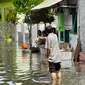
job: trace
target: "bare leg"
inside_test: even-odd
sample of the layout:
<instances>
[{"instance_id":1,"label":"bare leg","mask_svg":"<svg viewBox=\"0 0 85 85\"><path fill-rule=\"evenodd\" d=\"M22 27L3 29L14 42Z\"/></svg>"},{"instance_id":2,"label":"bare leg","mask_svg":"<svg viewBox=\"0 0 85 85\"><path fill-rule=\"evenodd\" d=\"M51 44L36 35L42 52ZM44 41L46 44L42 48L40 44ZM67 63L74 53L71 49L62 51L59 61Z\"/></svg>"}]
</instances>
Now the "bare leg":
<instances>
[{"instance_id":1,"label":"bare leg","mask_svg":"<svg viewBox=\"0 0 85 85\"><path fill-rule=\"evenodd\" d=\"M61 72L60 70L57 74L58 79L57 83L59 84L57 85L61 85Z\"/></svg>"},{"instance_id":2,"label":"bare leg","mask_svg":"<svg viewBox=\"0 0 85 85\"><path fill-rule=\"evenodd\" d=\"M52 75L52 85L55 85L57 80L57 77L55 72L53 72Z\"/></svg>"},{"instance_id":3,"label":"bare leg","mask_svg":"<svg viewBox=\"0 0 85 85\"><path fill-rule=\"evenodd\" d=\"M56 81L52 81L52 85L56 85Z\"/></svg>"},{"instance_id":4,"label":"bare leg","mask_svg":"<svg viewBox=\"0 0 85 85\"><path fill-rule=\"evenodd\" d=\"M60 70L57 74L59 80L60 78L61 80L61 72Z\"/></svg>"},{"instance_id":5,"label":"bare leg","mask_svg":"<svg viewBox=\"0 0 85 85\"><path fill-rule=\"evenodd\" d=\"M61 85L61 71L56 72L58 73L53 72L52 75L52 85L56 85L56 81L58 85ZM56 76L56 74L57 74L57 75Z\"/></svg>"}]
</instances>

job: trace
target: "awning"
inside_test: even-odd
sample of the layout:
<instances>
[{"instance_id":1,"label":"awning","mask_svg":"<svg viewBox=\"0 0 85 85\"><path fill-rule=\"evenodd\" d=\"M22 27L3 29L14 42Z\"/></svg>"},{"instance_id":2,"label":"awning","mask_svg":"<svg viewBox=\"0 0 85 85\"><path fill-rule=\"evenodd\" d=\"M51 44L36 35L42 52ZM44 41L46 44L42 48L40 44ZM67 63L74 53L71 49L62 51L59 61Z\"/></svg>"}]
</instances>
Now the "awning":
<instances>
[{"instance_id":1,"label":"awning","mask_svg":"<svg viewBox=\"0 0 85 85\"><path fill-rule=\"evenodd\" d=\"M32 10L40 9L50 7L62 1L63 0L45 0L45 1L31 9Z\"/></svg>"}]
</instances>

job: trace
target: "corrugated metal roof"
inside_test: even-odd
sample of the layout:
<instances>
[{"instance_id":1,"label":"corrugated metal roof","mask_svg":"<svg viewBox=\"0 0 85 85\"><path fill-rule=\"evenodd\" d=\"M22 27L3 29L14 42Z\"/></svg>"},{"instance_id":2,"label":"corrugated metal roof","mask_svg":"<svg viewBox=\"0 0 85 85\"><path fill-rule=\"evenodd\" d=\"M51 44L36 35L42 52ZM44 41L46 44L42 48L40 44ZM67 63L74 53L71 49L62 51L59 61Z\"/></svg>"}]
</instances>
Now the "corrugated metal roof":
<instances>
[{"instance_id":1,"label":"corrugated metal roof","mask_svg":"<svg viewBox=\"0 0 85 85\"><path fill-rule=\"evenodd\" d=\"M50 7L62 1L63 0L45 0L45 1L31 9L32 10L40 9Z\"/></svg>"}]
</instances>

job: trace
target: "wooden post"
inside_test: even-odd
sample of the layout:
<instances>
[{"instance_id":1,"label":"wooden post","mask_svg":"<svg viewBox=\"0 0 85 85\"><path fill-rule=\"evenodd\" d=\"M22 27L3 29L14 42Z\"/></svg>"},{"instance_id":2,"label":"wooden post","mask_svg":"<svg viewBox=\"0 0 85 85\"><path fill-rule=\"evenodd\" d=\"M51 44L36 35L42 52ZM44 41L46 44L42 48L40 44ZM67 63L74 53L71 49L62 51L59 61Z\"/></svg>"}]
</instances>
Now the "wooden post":
<instances>
[{"instance_id":1,"label":"wooden post","mask_svg":"<svg viewBox=\"0 0 85 85\"><path fill-rule=\"evenodd\" d=\"M75 62L79 62L79 53L81 49L81 46L80 39L77 44L76 49L74 55L74 60Z\"/></svg>"}]
</instances>

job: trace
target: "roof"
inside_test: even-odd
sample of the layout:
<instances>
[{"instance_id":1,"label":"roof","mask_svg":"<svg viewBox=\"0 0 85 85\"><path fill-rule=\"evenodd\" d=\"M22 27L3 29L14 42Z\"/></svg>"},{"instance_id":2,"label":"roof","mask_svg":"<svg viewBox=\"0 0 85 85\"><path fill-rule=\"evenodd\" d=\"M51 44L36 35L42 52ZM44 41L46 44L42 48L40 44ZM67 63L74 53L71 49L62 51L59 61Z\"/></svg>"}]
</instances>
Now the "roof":
<instances>
[{"instance_id":1,"label":"roof","mask_svg":"<svg viewBox=\"0 0 85 85\"><path fill-rule=\"evenodd\" d=\"M62 1L63 0L45 0L45 1L38 5L32 8L31 10L42 9L43 8L47 8L57 4L58 3Z\"/></svg>"}]
</instances>

